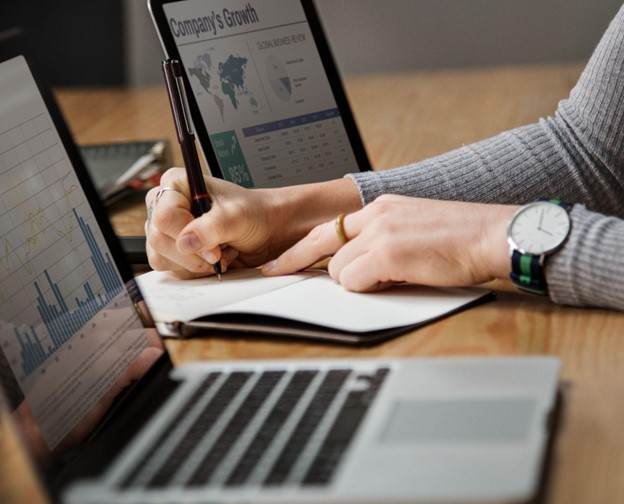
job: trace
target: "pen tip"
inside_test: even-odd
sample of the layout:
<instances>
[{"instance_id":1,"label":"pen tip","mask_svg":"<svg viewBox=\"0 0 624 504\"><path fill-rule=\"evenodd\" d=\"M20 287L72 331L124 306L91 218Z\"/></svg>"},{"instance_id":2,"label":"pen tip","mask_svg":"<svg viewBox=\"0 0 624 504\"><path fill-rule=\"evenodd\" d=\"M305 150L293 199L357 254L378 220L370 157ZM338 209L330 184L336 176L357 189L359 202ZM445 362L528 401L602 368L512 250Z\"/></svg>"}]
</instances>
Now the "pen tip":
<instances>
[{"instance_id":1,"label":"pen tip","mask_svg":"<svg viewBox=\"0 0 624 504\"><path fill-rule=\"evenodd\" d=\"M214 271L218 278L218 281L221 282L222 273L222 269L220 261L214 264L213 265Z\"/></svg>"}]
</instances>

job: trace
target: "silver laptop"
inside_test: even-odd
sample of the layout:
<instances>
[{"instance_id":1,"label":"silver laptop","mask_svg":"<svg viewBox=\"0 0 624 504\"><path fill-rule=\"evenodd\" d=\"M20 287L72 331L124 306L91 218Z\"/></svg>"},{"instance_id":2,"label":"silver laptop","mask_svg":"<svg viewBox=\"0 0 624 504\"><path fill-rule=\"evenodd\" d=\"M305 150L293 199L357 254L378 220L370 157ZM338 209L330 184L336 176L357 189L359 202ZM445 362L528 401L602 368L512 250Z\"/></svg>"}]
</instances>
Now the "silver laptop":
<instances>
[{"instance_id":1,"label":"silver laptop","mask_svg":"<svg viewBox=\"0 0 624 504\"><path fill-rule=\"evenodd\" d=\"M559 363L553 358L482 358L205 362L174 368L158 334L142 322L149 319L132 274L49 90L33 74L32 62L19 36L5 35L0 37L0 354L1 385L23 446L34 462L52 501L75 503L323 502L520 501L531 499L540 488L550 433L548 420L556 403Z\"/></svg>"}]
</instances>

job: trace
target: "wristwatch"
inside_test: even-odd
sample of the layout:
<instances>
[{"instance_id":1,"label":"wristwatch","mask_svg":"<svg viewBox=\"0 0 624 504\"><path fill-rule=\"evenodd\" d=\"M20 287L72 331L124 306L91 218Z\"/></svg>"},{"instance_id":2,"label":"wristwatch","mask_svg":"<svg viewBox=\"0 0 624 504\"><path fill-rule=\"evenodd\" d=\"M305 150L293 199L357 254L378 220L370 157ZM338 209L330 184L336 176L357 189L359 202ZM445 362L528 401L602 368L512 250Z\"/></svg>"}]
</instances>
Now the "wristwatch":
<instances>
[{"instance_id":1,"label":"wristwatch","mask_svg":"<svg viewBox=\"0 0 624 504\"><path fill-rule=\"evenodd\" d=\"M512 216L508 228L508 241L510 245L511 267L510 279L519 289L536 294L547 295L548 289L544 273L544 264L546 256L558 250L565 242L570 234L571 222L569 215L572 205L560 201L555 199L532 202L522 207Z\"/></svg>"}]
</instances>

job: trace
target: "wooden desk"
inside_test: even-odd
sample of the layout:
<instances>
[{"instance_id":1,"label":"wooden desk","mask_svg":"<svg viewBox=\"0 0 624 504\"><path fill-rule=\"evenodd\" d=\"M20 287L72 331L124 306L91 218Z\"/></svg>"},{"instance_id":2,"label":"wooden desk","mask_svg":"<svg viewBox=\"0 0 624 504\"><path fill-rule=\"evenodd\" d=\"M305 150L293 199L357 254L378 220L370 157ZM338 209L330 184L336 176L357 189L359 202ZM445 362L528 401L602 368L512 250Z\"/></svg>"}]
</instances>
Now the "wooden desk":
<instances>
[{"instance_id":1,"label":"wooden desk","mask_svg":"<svg viewBox=\"0 0 624 504\"><path fill-rule=\"evenodd\" d=\"M624 314L603 310L588 310L555 306L546 299L518 293L506 282L493 282L490 286L498 292L498 300L458 314L376 347L359 349L323 344L231 338L198 339L187 341L169 341L167 345L177 363L201 359L368 357L475 355L553 355L562 358L566 397L562 427L556 443L547 502L563 504L624 503ZM559 99L566 96L583 68L579 65L545 66L412 74L368 76L348 79L347 90L374 167L382 169L421 159L535 120L554 111ZM125 138L169 137L175 146L174 132L165 95L162 89L135 90L64 90L57 93L77 140L84 143ZM144 208L137 202L114 209L112 218L119 234L143 233Z\"/></svg>"}]
</instances>

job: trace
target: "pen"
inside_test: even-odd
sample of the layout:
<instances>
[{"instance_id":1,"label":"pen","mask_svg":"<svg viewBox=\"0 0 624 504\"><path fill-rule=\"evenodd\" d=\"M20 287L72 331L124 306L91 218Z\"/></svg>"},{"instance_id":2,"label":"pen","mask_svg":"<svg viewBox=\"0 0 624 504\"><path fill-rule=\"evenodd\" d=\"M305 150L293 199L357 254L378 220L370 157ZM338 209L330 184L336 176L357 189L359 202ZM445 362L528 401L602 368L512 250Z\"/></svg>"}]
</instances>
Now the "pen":
<instances>
[{"instance_id":1,"label":"pen","mask_svg":"<svg viewBox=\"0 0 624 504\"><path fill-rule=\"evenodd\" d=\"M165 59L162 64L169 100L183 157L191 195L191 212L196 218L209 211L212 203L208 194L195 144L195 137L191 125L182 76L182 68L179 60ZM222 270L220 261L212 265L215 272L221 281Z\"/></svg>"}]
</instances>

